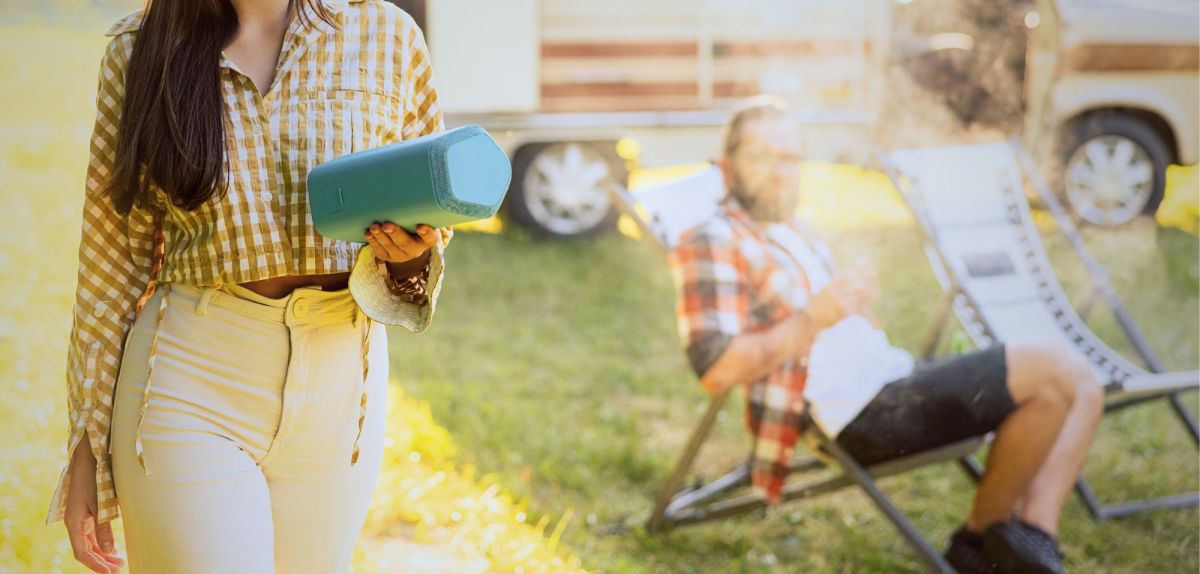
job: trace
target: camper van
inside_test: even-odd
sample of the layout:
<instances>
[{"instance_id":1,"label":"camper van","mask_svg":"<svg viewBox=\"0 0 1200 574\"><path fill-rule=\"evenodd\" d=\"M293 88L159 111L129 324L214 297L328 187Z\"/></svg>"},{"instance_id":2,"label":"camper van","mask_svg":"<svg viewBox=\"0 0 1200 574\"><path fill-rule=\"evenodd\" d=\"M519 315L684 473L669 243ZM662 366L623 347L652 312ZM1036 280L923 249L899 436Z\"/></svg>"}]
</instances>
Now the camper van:
<instances>
[{"instance_id":1,"label":"camper van","mask_svg":"<svg viewBox=\"0 0 1200 574\"><path fill-rule=\"evenodd\" d=\"M730 104L751 94L770 93L788 98L812 136L819 130L821 145L810 148L816 160L865 161L869 148L870 127L878 111L881 73L888 36L889 0L603 0L439 0L432 2L393 0L418 18L427 36L448 127L475 123L491 131L513 161L513 179L504 210L510 220L546 236L586 236L612 227L617 217L608 189L625 185L632 165L652 167L713 158Z\"/></svg>"},{"instance_id":2,"label":"camper van","mask_svg":"<svg viewBox=\"0 0 1200 574\"><path fill-rule=\"evenodd\" d=\"M1024 139L1058 183L1068 204L1079 220L1098 225L1121 225L1144 213L1153 213L1163 198L1168 164L1195 165L1200 156L1200 4L1194 0L1039 0L1036 12L1026 22L1032 27L1026 69L1026 122Z\"/></svg>"}]
</instances>

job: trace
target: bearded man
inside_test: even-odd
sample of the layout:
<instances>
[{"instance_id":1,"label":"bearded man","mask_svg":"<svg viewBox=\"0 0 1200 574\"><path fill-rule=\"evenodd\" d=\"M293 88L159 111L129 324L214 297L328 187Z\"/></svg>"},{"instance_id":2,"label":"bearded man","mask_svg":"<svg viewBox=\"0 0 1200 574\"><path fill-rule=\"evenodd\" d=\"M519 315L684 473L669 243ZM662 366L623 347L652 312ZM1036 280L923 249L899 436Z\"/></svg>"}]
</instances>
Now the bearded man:
<instances>
[{"instance_id":1,"label":"bearded man","mask_svg":"<svg viewBox=\"0 0 1200 574\"><path fill-rule=\"evenodd\" d=\"M800 200L801 146L797 127L782 100L762 96L739 105L727 123L720 163L728 192L716 216L686 233L670 256L679 297L677 313L686 353L706 392L716 395L735 387L744 388L747 428L754 438L752 485L770 504L777 502L797 440L813 423L865 467L995 432L987 467L963 525L952 535L945 558L961 572L1065 572L1057 542L1059 514L1082 468L1103 410L1103 392L1086 363L1061 346L1000 346L919 363L907 352L891 345L870 311L880 292L874 268L863 262L840 269L819 233L796 216Z\"/></svg>"}]
</instances>

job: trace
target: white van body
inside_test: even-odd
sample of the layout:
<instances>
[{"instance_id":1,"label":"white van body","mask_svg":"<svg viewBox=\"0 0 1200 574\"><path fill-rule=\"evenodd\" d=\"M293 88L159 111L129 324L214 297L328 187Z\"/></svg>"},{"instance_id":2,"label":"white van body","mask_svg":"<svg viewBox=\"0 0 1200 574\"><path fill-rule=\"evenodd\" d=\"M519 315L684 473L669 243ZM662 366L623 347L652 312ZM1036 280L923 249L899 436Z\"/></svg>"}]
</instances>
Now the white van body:
<instances>
[{"instance_id":1,"label":"white van body","mask_svg":"<svg viewBox=\"0 0 1200 574\"><path fill-rule=\"evenodd\" d=\"M1024 139L1060 178L1067 201L1080 218L1094 224L1120 224L1155 210L1162 198L1167 164L1192 165L1200 159L1200 2L1194 0L1040 0L1037 9L1037 23L1031 35L1026 78L1028 112Z\"/></svg>"},{"instance_id":2,"label":"white van body","mask_svg":"<svg viewBox=\"0 0 1200 574\"><path fill-rule=\"evenodd\" d=\"M869 153L871 127L878 112L890 25L888 0L604 0L439 0L427 3L426 30L448 125L477 124L487 128L507 150L514 164L514 182L505 208L511 219L548 235L578 236L606 229L616 218L606 187L624 185L631 161L648 167L713 159L729 105L744 97L766 92L783 96L793 104L809 138L822 142L809 148L815 160L865 161Z\"/></svg>"}]
</instances>

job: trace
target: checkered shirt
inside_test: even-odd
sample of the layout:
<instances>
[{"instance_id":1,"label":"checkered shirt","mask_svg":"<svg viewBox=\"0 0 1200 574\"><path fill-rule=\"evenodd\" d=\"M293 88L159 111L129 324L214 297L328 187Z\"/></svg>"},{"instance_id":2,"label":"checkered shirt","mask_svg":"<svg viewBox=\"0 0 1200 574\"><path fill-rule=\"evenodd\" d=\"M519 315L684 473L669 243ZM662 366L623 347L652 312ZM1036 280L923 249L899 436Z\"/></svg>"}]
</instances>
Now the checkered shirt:
<instances>
[{"instance_id":1,"label":"checkered shirt","mask_svg":"<svg viewBox=\"0 0 1200 574\"><path fill-rule=\"evenodd\" d=\"M806 306L811 295L825 286L810 283L810 276L827 282L832 265L829 249L816 238L812 230L798 220L767 226L752 219L732 198L725 199L717 216L684 234L669 256L678 295L677 314L680 336L695 371L701 376L713 365L738 334L764 332ZM777 369L746 387L745 425L753 437L752 486L771 504L777 503L799 435L805 406L803 395L806 377L804 358L797 357L781 364ZM798 253L805 246L817 256L819 270L805 268Z\"/></svg>"}]
</instances>

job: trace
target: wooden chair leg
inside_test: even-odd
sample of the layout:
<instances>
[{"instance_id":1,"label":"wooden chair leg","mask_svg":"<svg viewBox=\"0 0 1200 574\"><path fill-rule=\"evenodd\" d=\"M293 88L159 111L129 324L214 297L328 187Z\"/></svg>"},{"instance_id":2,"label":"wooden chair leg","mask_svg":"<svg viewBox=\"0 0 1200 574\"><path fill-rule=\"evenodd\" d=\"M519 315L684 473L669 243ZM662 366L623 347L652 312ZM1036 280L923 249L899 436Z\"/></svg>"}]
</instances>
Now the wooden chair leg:
<instances>
[{"instance_id":1,"label":"wooden chair leg","mask_svg":"<svg viewBox=\"0 0 1200 574\"><path fill-rule=\"evenodd\" d=\"M690 437L688 442L676 465L672 474L664 485L655 503L651 515L646 524L647 531L654 532L659 530L664 526L666 510L690 469L699 450L710 431L728 396L728 391L712 398L708 408L703 418Z\"/></svg>"}]
</instances>

